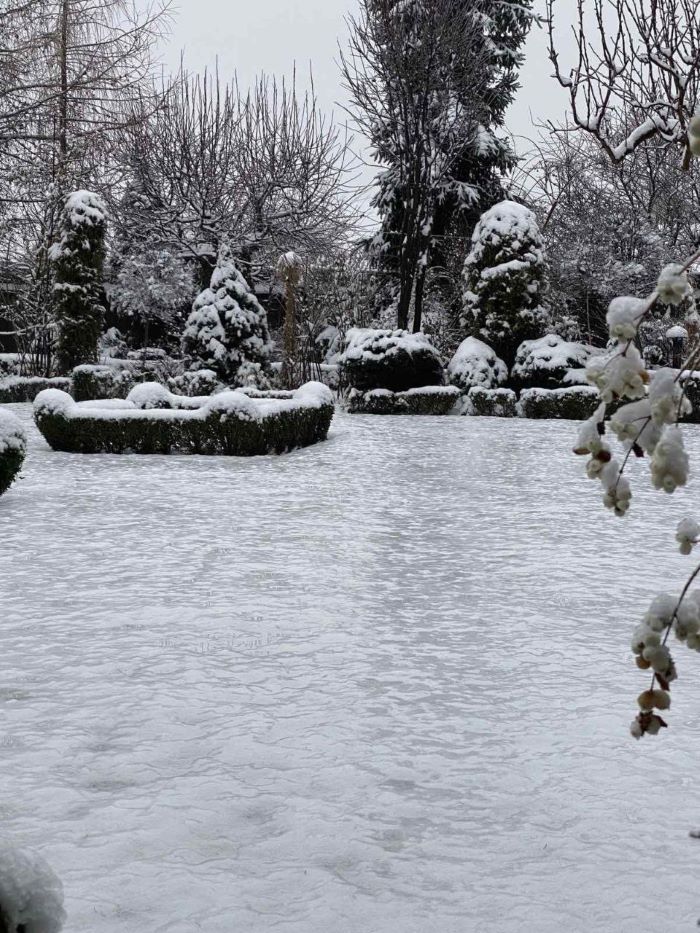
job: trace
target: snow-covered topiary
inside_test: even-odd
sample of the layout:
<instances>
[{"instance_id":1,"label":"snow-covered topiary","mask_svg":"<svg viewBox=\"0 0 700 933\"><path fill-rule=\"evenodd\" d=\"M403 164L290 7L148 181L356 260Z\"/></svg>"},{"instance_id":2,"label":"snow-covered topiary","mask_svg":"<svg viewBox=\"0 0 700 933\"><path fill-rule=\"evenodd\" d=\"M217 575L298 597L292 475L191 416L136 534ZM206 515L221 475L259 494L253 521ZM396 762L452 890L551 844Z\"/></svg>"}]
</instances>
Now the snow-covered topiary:
<instances>
[{"instance_id":1,"label":"snow-covered topiary","mask_svg":"<svg viewBox=\"0 0 700 933\"><path fill-rule=\"evenodd\" d=\"M63 905L63 888L61 882L44 859L32 852L1 846L0 851L0 930L10 933L61 933L66 917Z\"/></svg>"},{"instance_id":2,"label":"snow-covered topiary","mask_svg":"<svg viewBox=\"0 0 700 933\"><path fill-rule=\"evenodd\" d=\"M341 376L347 385L362 390L382 388L396 393L423 386L442 385L444 381L443 363L439 354L424 334L400 330L353 328L347 332L343 352L339 359Z\"/></svg>"},{"instance_id":3,"label":"snow-covered topiary","mask_svg":"<svg viewBox=\"0 0 700 933\"><path fill-rule=\"evenodd\" d=\"M414 388L403 392L394 392L381 388L363 392L357 389L351 389L347 399L347 409L350 414L440 416L449 414L460 398L460 390L454 386L426 386Z\"/></svg>"},{"instance_id":4,"label":"snow-covered topiary","mask_svg":"<svg viewBox=\"0 0 700 933\"><path fill-rule=\"evenodd\" d=\"M100 197L90 191L77 191L66 198L61 216L61 233L59 241L52 246L49 255L55 270L54 304L58 327L58 366L66 374L77 365L96 362L104 312L102 301L102 277L106 220L106 209Z\"/></svg>"},{"instance_id":5,"label":"snow-covered topiary","mask_svg":"<svg viewBox=\"0 0 700 933\"><path fill-rule=\"evenodd\" d=\"M521 394L518 405L519 413L522 417L532 419L559 419L581 421L591 417L599 405L600 400L596 389L590 385L553 389L532 388L524 390Z\"/></svg>"},{"instance_id":6,"label":"snow-covered topiary","mask_svg":"<svg viewBox=\"0 0 700 933\"><path fill-rule=\"evenodd\" d=\"M25 457L27 441L26 434L22 425L18 418L9 412L0 410L0 495L7 491L17 476L22 466Z\"/></svg>"},{"instance_id":7,"label":"snow-covered topiary","mask_svg":"<svg viewBox=\"0 0 700 933\"><path fill-rule=\"evenodd\" d=\"M474 337L468 337L460 345L447 368L448 379L451 383L464 391L468 391L473 387L480 387L490 389L502 386L508 378L508 371L505 364L488 345Z\"/></svg>"},{"instance_id":8,"label":"snow-covered topiary","mask_svg":"<svg viewBox=\"0 0 700 933\"><path fill-rule=\"evenodd\" d=\"M211 285L196 298L183 335L183 350L198 367L214 370L221 381L230 386L249 384L253 381L265 382L268 376L272 345L268 329L266 313L238 269L228 249L222 248L211 281Z\"/></svg>"},{"instance_id":9,"label":"snow-covered topiary","mask_svg":"<svg viewBox=\"0 0 700 933\"><path fill-rule=\"evenodd\" d=\"M549 334L539 339L524 341L517 350L515 361L511 371L511 382L515 388L557 388L563 385L584 381L581 372L595 352L594 348L585 344L567 341L555 334Z\"/></svg>"},{"instance_id":10,"label":"snow-covered topiary","mask_svg":"<svg viewBox=\"0 0 700 933\"><path fill-rule=\"evenodd\" d=\"M483 214L473 233L471 250L465 262L463 273L464 284L462 324L473 334L483 339L509 365L513 364L517 347L524 341L544 335L549 317L542 303L546 287L546 265L542 237L534 214L522 205L511 201L502 201Z\"/></svg>"}]
</instances>

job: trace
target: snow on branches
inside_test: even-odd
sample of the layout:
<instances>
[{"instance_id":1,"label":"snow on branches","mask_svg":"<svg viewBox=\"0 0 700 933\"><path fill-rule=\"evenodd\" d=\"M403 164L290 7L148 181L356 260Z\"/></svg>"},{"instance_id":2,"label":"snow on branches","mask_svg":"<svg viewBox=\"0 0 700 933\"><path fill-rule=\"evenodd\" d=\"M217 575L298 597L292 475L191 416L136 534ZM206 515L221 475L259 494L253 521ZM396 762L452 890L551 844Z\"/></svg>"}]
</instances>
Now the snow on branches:
<instances>
[{"instance_id":1,"label":"snow on branches","mask_svg":"<svg viewBox=\"0 0 700 933\"><path fill-rule=\"evenodd\" d=\"M652 486L669 494L687 484L690 466L679 421L692 411L682 379L684 372L691 369L700 355L697 345L681 369L661 368L649 372L635 343L641 325L658 303L677 304L684 300L690 290L687 272L700 258L700 250L683 265L670 264L661 271L656 289L646 301L630 296L615 299L610 306L607 317L612 348L605 354L590 358L586 369L588 380L600 391L601 403L594 415L581 425L574 453L588 457L587 475L602 484L604 505L622 517L630 508L632 493L631 485L625 473L632 456L649 460ZM700 571L698 565L678 598L665 595L657 597L634 634L632 648L638 668L652 674L651 686L638 697L639 712L631 727L632 736L655 735L667 725L658 713L670 708L670 685L677 677L676 666L667 643L672 632L691 649L700 651L700 591L689 592ZM700 539L700 526L694 519L685 519L678 526L676 537L682 554L689 555ZM612 435L621 449L617 456L610 440Z\"/></svg>"}]
</instances>

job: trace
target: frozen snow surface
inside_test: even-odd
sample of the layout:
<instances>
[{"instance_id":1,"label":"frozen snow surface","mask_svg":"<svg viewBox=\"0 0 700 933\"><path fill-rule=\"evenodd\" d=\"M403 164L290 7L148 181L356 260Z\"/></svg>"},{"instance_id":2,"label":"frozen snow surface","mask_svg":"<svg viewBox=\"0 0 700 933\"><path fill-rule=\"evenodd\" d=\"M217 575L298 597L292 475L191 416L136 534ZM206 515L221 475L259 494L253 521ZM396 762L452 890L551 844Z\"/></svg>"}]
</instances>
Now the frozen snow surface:
<instances>
[{"instance_id":1,"label":"frozen snow surface","mask_svg":"<svg viewBox=\"0 0 700 933\"><path fill-rule=\"evenodd\" d=\"M679 589L688 567L672 536L678 520L695 511L696 485L670 500L636 483L637 507L624 523L607 516L570 450L576 429L570 424L474 418L338 416L328 442L279 458L75 456L50 452L31 425L31 405L17 406L31 437L24 477L0 501L0 619L3 657L0 804L4 842L41 853L65 885L68 933L485 933L688 933L700 916L700 843L687 835L698 827L697 750L700 740L700 679L697 660L683 653L666 735L638 744L627 735L636 695L646 684L628 652L631 633L653 594ZM700 457L700 431L687 429L692 459Z\"/></svg>"}]
</instances>

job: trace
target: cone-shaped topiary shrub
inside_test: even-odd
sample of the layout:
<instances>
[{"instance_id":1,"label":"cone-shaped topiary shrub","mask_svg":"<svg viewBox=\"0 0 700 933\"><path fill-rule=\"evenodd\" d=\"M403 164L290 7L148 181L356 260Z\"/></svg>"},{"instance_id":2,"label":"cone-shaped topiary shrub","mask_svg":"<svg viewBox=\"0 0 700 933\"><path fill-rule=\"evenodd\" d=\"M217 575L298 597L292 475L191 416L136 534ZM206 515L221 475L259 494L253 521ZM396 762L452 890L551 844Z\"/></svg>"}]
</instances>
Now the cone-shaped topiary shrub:
<instances>
[{"instance_id":1,"label":"cone-shaped topiary shrub","mask_svg":"<svg viewBox=\"0 0 700 933\"><path fill-rule=\"evenodd\" d=\"M396 392L426 386L441 386L444 382L443 362L439 354L423 333L412 334L404 330L390 330L354 328L347 331L343 352L339 360L341 377L347 386L363 391L381 388Z\"/></svg>"},{"instance_id":2,"label":"cone-shaped topiary shrub","mask_svg":"<svg viewBox=\"0 0 700 933\"><path fill-rule=\"evenodd\" d=\"M546 267L543 242L534 213L516 202L502 201L484 213L476 227L472 239L472 248L466 260L463 273L464 285L462 323L472 335L484 340L508 366L512 366L518 346L525 340L537 338L545 333L549 315L542 304L546 286Z\"/></svg>"},{"instance_id":3,"label":"cone-shaped topiary shrub","mask_svg":"<svg viewBox=\"0 0 700 933\"><path fill-rule=\"evenodd\" d=\"M222 383L233 386L258 384L261 388L267 388L270 371L270 359L272 348L265 312L237 267L227 247L221 250L211 280L211 285L196 298L182 337L183 352L192 360L195 369L208 369L214 371Z\"/></svg>"},{"instance_id":4,"label":"cone-shaped topiary shrub","mask_svg":"<svg viewBox=\"0 0 700 933\"><path fill-rule=\"evenodd\" d=\"M24 461L26 450L26 434L20 420L10 413L0 410L0 495L6 492L18 475Z\"/></svg>"},{"instance_id":5,"label":"cone-shaped topiary shrub","mask_svg":"<svg viewBox=\"0 0 700 933\"><path fill-rule=\"evenodd\" d=\"M55 270L54 307L58 325L57 359L61 372L68 373L77 365L96 362L98 341L101 335L104 312L102 301L102 277L106 220L106 210L100 196L88 191L77 191L67 197L61 215L61 235L59 241L52 246L49 254Z\"/></svg>"}]
</instances>

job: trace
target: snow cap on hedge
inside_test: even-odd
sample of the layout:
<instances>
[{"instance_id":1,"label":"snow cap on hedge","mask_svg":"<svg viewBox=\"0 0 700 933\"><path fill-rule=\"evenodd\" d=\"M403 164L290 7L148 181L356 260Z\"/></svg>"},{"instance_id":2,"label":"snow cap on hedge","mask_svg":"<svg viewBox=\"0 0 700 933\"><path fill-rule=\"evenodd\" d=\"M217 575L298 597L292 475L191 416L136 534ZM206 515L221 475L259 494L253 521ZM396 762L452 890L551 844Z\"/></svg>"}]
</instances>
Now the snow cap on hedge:
<instances>
[{"instance_id":1,"label":"snow cap on hedge","mask_svg":"<svg viewBox=\"0 0 700 933\"><path fill-rule=\"evenodd\" d=\"M24 453L26 450L27 440L26 433L22 424L16 416L9 412L0 409L0 454L4 453L9 450L16 450Z\"/></svg>"}]
</instances>

